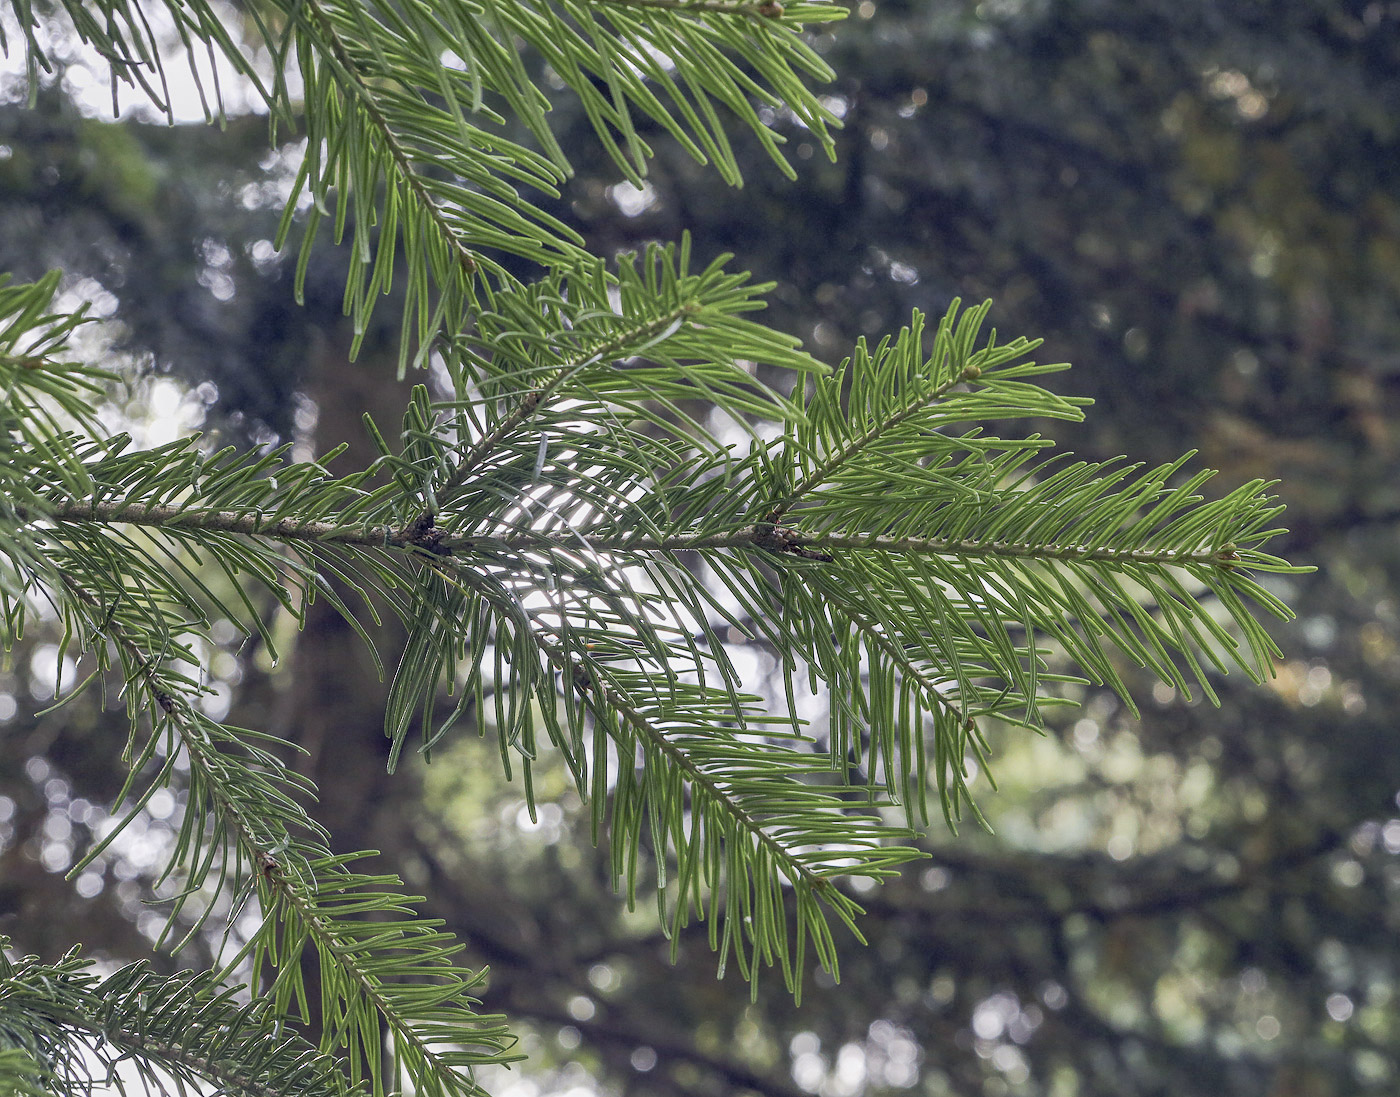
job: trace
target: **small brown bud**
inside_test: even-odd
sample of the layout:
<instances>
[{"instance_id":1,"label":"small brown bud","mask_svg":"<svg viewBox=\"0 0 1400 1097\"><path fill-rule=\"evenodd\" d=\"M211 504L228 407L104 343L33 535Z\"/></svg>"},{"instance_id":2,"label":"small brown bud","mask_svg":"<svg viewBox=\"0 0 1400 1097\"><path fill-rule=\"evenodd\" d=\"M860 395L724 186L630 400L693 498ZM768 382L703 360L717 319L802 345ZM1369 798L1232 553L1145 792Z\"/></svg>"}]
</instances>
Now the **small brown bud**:
<instances>
[{"instance_id":1,"label":"small brown bud","mask_svg":"<svg viewBox=\"0 0 1400 1097\"><path fill-rule=\"evenodd\" d=\"M783 5L775 0L770 0L760 5L757 10L759 14L767 18L780 18L784 12Z\"/></svg>"},{"instance_id":2,"label":"small brown bud","mask_svg":"<svg viewBox=\"0 0 1400 1097\"><path fill-rule=\"evenodd\" d=\"M965 366L961 374L961 379L965 381L971 381L980 378L982 371L980 367L974 364Z\"/></svg>"}]
</instances>

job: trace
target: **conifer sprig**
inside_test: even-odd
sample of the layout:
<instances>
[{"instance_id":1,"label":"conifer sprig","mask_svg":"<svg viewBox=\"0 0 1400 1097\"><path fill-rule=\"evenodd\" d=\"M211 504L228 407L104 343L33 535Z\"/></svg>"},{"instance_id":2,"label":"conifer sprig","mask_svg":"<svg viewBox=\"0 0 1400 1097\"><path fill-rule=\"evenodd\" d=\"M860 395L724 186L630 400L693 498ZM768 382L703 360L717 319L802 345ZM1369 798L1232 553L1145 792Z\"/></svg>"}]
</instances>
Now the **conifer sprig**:
<instances>
[{"instance_id":1,"label":"conifer sprig","mask_svg":"<svg viewBox=\"0 0 1400 1097\"><path fill-rule=\"evenodd\" d=\"M18 629L34 595L54 600L67 624L63 646L118 672L133 721L128 820L187 757L188 804L167 875L180 881L169 931L200 932L213 888L258 898L263 916L245 948L280 1014L305 1010L300 953L320 957L326 1049L376 1086L400 1076L426 1094L472 1094L469 1066L508 1058L504 1029L469 1006L477 975L454 965L455 942L409 914L395 881L356 873L304 812L305 788L262 733L220 726L199 711L196 639L218 614L263 629L247 587L261 585L298 615L311 597L332 597L325 574L378 594L408 622L411 639L392 687L386 725L397 758L416 722L428 753L468 708L482 718L490 678L494 722L507 772L519 770L532 803L531 766L546 742L562 756L611 846L617 884L635 892L643 831L650 834L667 928L706 916L713 945L748 977L774 963L796 991L809 943L821 964L836 963L828 915L857 931L858 905L833 882L844 875L884 876L916 853L850 795L922 815L925 790L936 787L950 824L971 805L966 754L988 763L981 723L991 718L1034 727L1064 673L1048 663L1048 639L1083 673L1125 692L1115 651L1181 688L1234 660L1260 675L1274 650L1244 600L1286 612L1248 573L1293 568L1264 552L1278 510L1259 483L1204 502L1205 473L1181 478L1183 460L1155 469L1038 460L1043 443L982 435L982 420L1075 409L1023 380L1042 368L959 342L951 314L934 340L936 368L913 370L912 335L825 378L780 438L736 454L690 424L679 403L703 377L734 385L746 375L737 360L702 363L685 308L650 326L599 311L594 335L584 309L572 361L535 339L502 351L498 387L471 401L413 399L399 439L373 468L338 479L324 462L288 465L282 455L204 455L191 439L139 452L84 418L79 431L14 427L5 443L9 467L34 489L10 507L8 627ZM750 628L788 666L804 665L832 699L815 744L786 716L743 687L720 632ZM33 424L94 380L58 364L59 337L34 361L6 358L13 410ZM595 395L644 370L670 377L676 397L647 412ZM34 304L53 292L49 283L10 299L35 332L69 330ZM883 465L891 470L894 514L853 490ZM547 390L527 411L504 397L522 366ZM221 569L244 601L237 613L201 576L201 557ZM854 423L839 427L828 401L846 385ZM462 698L445 720L434 712L444 688ZM395 1037L392 1063L377 1041L381 1023Z\"/></svg>"},{"instance_id":2,"label":"conifer sprig","mask_svg":"<svg viewBox=\"0 0 1400 1097\"><path fill-rule=\"evenodd\" d=\"M94 1064L116 1078L133 1073L146 1092L166 1092L171 1080L183 1085L211 1084L233 1097L260 1097L273 1092L319 1097L351 1097L352 1093L335 1059L320 1052L284 1025L269 1002L240 1003L234 991L206 972L161 977L141 961L100 977L75 949L54 965L29 957L8 959L8 941L0 939L0 1085L7 1094L91 1093Z\"/></svg>"},{"instance_id":3,"label":"conifer sprig","mask_svg":"<svg viewBox=\"0 0 1400 1097\"><path fill-rule=\"evenodd\" d=\"M651 151L639 123L651 122L734 186L742 182L723 114L750 129L785 173L794 174L779 150L782 140L759 110L784 107L830 155L834 117L806 83L832 74L801 34L801 26L842 17L845 10L820 0L788 4L627 4L609 0L419 0L394 5L365 0L271 0L248 11L258 41L237 41L208 0L163 0L158 6L174 27L211 119L223 112L216 83L205 92L199 53L216 50L261 93L274 120L304 137L304 153L276 242L280 248L289 239L303 195L312 201L303 226L298 281L301 286L319 225L329 217L338 241L349 231L351 263L345 298L360 344L377 299L395 287L395 268L404 274L400 366L425 363L432 350L466 329L480 293L517 284L505 265L518 259L548 270L572 271L590 262L577 230L541 210L540 197L557 197L572 168L549 126L550 100L526 65L528 50L579 100L599 140L627 179L640 186ZM78 0L62 0L76 33L111 65L113 82L136 88L174 120L165 73L167 44L137 0L114 0L99 20ZM13 0L32 80L51 66L34 32L41 15L30 5ZM524 125L534 149L508 136L508 119ZM284 70L294 63L299 69L301 93L294 98ZM259 47L278 66L270 76L260 72Z\"/></svg>"},{"instance_id":4,"label":"conifer sprig","mask_svg":"<svg viewBox=\"0 0 1400 1097\"><path fill-rule=\"evenodd\" d=\"M41 506L55 523L139 526L211 552L236 585L258 580L284 600L289 580L307 597L324 588L315 575L325 567L386 592L412 634L391 693L388 726L397 754L415 720L422 724L425 750L441 740L489 675L507 675L539 698L546 729L585 792L598 787L583 729L601 697L617 697L620 709L695 728L719 717L744 733L755 719L715 629L721 604L676 554L696 552L730 593L741 591L748 618L788 621L761 631L783 659L804 661L832 693L827 748L837 767L868 765L871 780L922 819L925 789L936 788L950 824L971 804L963 757L986 754L979 723L989 717L1036 727L1066 670L1052 671L1041 648L1051 640L1078 672L1129 697L1117 657L1127 657L1184 691L1188 673L1213 697L1209 675L1239 661L1253 675L1265 674L1275 649L1246 604L1287 612L1250 574L1289 566L1262 551L1278 509L1258 482L1207 503L1199 494L1210 473L1180 477L1187 457L1154 470L1038 459L1045 442L984 435L983 421L1019 415L1079 415L1079 407L1026 381L1046 369L1021 360L1030 344L975 346L983 308L961 319L951 310L924 354L918 322L876 355L859 354L836 375L815 378L813 392L785 438L736 457L701 433L677 433L675 416L650 414L635 431L591 394L633 374L616 356L638 350L671 370L678 396L693 392L696 376L747 378L736 362L688 368L676 356L694 314L713 322L670 260L654 252L649 270L671 284L671 313L641 322L588 306L584 293L557 295L579 318L567 360L551 345L500 337L502 377L528 376L536 385L514 403L482 398L432 405L421 391L409 408L397 452L386 444L379 468L338 481L322 463L303 466L206 462L190 444L161 453L165 478L152 478L147 456L123 452L83 465L93 503L50 490ZM607 663L597 681L612 683L565 723L552 718L561 681L597 661L589 652L620 637L646 664L629 678ZM499 701L498 731L527 776L534 753L534 708ZM441 687L459 689L462 700L445 720L433 715ZM718 692L681 690L682 676L718 676ZM700 643L667 640L683 630L670 600L678 600ZM894 479L874 501L866 483L884 468ZM847 392L849 422L832 413L835 392ZM649 590L627 589L622 575L647 575ZM615 738L639 731L626 720L609 725ZM549 599L548 614L520 608L535 598ZM492 668L480 652L510 652ZM174 591L192 613L200 598ZM655 765L681 757L668 746Z\"/></svg>"},{"instance_id":5,"label":"conifer sprig","mask_svg":"<svg viewBox=\"0 0 1400 1097\"><path fill-rule=\"evenodd\" d=\"M80 316L52 312L57 279L0 288L0 612L9 646L37 615L59 621L58 666L70 656L127 707L125 826L165 784L186 792L170 859L156 886L174 890L163 945L215 929L216 898L256 917L227 922L223 971L181 981L132 969L98 985L75 959L55 968L0 963L0 1087L81 1090L73 1050L91 1033L142 1063L235 1092L478 1095L471 1068L511 1058L501 1019L474 1012L480 978L437 922L416 917L397 877L360 872L306 812L314 790L285 761L295 744L209 717L203 666L222 620L277 646L267 607L301 622L314 599L327 599L368 642L381 609L408 626L384 714L395 767L416 731L427 758L465 718L492 734L533 811L535 762L553 750L590 804L594 839L609 842L614 882L632 898L650 870L668 931L705 917L713 947L748 978L775 964L796 993L810 951L834 973L833 918L859 935L859 907L840 880L886 877L916 853L882 815L896 800L917 820L935 789L950 825L972 809L971 755L986 768L988 721L1036 728L1067 680L1095 679L1129 697L1123 667L1134 661L1181 690L1236 665L1261 678L1277 652L1255 614L1288 612L1255 575L1300 571L1266 552L1279 509L1260 481L1210 499L1207 471L1057 459L1038 435L989 433L1002 420L1079 419L1084 403L1040 388L1032 341L981 339L988 306L952 307L931 333L923 318L829 372L752 317L766 289L716 263L694 266L688 241L606 266L536 200L563 188L570 165L548 128L549 86L574 95L621 174L640 185L652 130L739 182L722 113L738 119L785 168L770 117L795 121L829 152L831 115L804 81L829 75L800 30L842 12L808 0L268 0L241 8L273 64L266 77L208 0L61 0L75 28L123 80L168 109L161 43L149 10L165 11L186 51L219 50L263 93L276 128L307 136L279 242L305 217L300 281L318 223L351 241L346 301L359 341L377 296L405 286L400 365L440 360L449 381L437 396L417 386L392 442L366 417L379 459L349 474L274 452L209 451L197 438L139 450L95 415L107 377L66 349ZM302 960L319 964L319 1051L284 1036L283 1025L312 1014ZM744 681L735 651L750 643L770 650L780 685ZM35 29L45 10L14 0L33 81L47 64ZM220 981L249 970L258 1005L236 1006ZM802 680L827 696L825 720L801 722ZM88 864L120 837L120 826L86 854ZM59 704L80 691L56 682Z\"/></svg>"},{"instance_id":6,"label":"conifer sprig","mask_svg":"<svg viewBox=\"0 0 1400 1097\"><path fill-rule=\"evenodd\" d=\"M101 854L142 810L154 790L172 782L177 757L186 760L187 784L182 822L162 880L178 882L162 941L181 928L187 937L201 931L212 913L217 892L231 892L235 911L257 896L257 927L217 980L245 957L251 957L251 984L260 989L273 1016L307 1018L308 1003L301 957L310 949L319 960L321 1050L350 1064L350 1084L366 1079L375 1094L406 1082L430 1097L481 1097L469 1070L479 1064L510 1062L512 1038L499 1017L477 1014L473 994L484 975L461 967L452 959L463 947L439 929L441 922L416 917L397 877L358 873L349 866L362 854L333 856L325 832L306 812L304 803L315 790L282 759L295 746L268 734L216 724L197 708L202 687L181 668L195 663L180 606L164 606L149 595L128 601L121 590L102 589L100 569L84 569L72 555L60 565L66 633L94 658L101 676L118 670L133 720L123 818L73 869L76 873ZM160 657L144 649L136 637L155 634L163 639ZM191 903L204 906L181 927L178 921ZM152 728L144 744L139 743L138 727L143 718Z\"/></svg>"},{"instance_id":7,"label":"conifer sprig","mask_svg":"<svg viewBox=\"0 0 1400 1097\"><path fill-rule=\"evenodd\" d=\"M836 877L884 878L920 852L892 843L912 837L872 815L852 812L837 787L812 782L830 766L805 743L791 718L765 710L762 697L741 694L717 644L702 651L691 637L668 640L635 595L597 586L621 560L581 570L577 551L535 555L534 584L553 583L557 594L547 613L529 613L501 578L438 565L446 589L470 585L498 617L491 633L499 650L509 634L512 667L530 660L515 676L534 687L539 705L497 711L497 735L518 745L532 808L528 770L536 749L536 718L568 762L580 794L591 802L594 836L608 836L615 885L635 899L640 841L646 829L657 852L658 900L672 939L693 915L710 918L710 943L752 980L761 964L777 964L790 988L799 995L808 939L823 966L835 973L836 951L826 916L830 912L855 932L859 904L830 884ZM783 896L790 887L797 897L796 940L789 939ZM479 658L469 673L463 694L482 689ZM632 567L664 585L656 565ZM422 648L403 664L424 666ZM685 583L689 575L669 568L673 582ZM718 686L705 685L707 674L721 678Z\"/></svg>"}]
</instances>

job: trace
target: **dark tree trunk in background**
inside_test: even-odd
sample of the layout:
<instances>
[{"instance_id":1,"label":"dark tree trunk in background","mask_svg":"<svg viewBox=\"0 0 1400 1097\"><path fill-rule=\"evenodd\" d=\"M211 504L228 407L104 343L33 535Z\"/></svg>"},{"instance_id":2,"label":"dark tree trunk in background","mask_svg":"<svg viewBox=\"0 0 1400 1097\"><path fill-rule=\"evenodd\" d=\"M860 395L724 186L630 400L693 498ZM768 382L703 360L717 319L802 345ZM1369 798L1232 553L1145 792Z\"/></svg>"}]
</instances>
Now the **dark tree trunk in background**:
<instances>
[{"instance_id":1,"label":"dark tree trunk in background","mask_svg":"<svg viewBox=\"0 0 1400 1097\"><path fill-rule=\"evenodd\" d=\"M382 674L366 641L341 615L330 598L319 598L309 607L281 683L276 732L306 753L293 759L294 768L310 777L323 794L310 812L331 834L334 854L374 851L379 854L356 864L359 872L402 873L402 831L417 794L414 766L392 776L387 772L388 742L384 730L384 708L389 680L406 640L402 624L383 606L376 607L382 625L370 634L384 669ZM350 446L335 462L338 475L368 468L379 455L364 426L363 415L370 414L389 438L394 434L392 418L404 407L410 385L396 381L395 363L367 354L350 363L348 323L328 316L327 327L312 327L304 373L304 395L315 408L316 424L308 440L318 456L344 441ZM314 954L302 957L312 1015L308 1036L319 1037L319 967ZM351 609L358 596L333 577L329 583L337 596Z\"/></svg>"}]
</instances>

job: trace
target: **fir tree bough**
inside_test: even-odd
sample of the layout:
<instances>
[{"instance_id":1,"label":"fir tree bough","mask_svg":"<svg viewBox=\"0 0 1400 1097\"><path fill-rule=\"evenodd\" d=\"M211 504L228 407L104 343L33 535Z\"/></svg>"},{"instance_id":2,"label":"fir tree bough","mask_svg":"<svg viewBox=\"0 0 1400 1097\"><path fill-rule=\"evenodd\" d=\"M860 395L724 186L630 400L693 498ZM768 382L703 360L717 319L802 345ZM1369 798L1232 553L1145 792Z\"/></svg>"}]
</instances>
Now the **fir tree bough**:
<instances>
[{"instance_id":1,"label":"fir tree bough","mask_svg":"<svg viewBox=\"0 0 1400 1097\"><path fill-rule=\"evenodd\" d=\"M363 334L375 299L393 287L403 294L401 365L442 364L445 390L416 387L393 442L366 417L381 455L371 468L340 474L333 459L211 449L197 437L139 450L96 416L111 377L69 347L83 315L52 312L59 276L0 288L0 596L9 646L37 612L51 609L85 680L129 713L124 819L178 780L187 796L166 878L179 884L166 932L226 934L223 969L166 979L135 965L100 979L75 954L57 965L7 958L0 969L0 1084L13 1093L86 1092L91 1064L129 1060L149 1082L202 1080L228 1093L478 1093L471 1068L513 1058L505 1020L478 1012L459 943L416 912L399 879L362 872L306 811L315 790L287 764L296 744L205 716L198 654L220 620L276 643L260 605L267 596L299 620L316 598L330 599L365 637L378 605L399 615L411 636L393 674L385 725L396 763L409 746L428 755L468 708L497 734L503 766L534 800L530 766L545 751L561 756L611 853L615 884L634 897L642 843L658 853L660 918L671 933L702 917L718 955L750 978L772 964L796 994L811 959L835 972L834 922L859 935L860 908L842 880L886 877L918 854L888 809L925 824L931 793L950 826L972 810L966 756L985 758L984 726L995 720L1036 729L1059 684L1074 675L1128 695L1121 668L1134 663L1183 691L1233 667L1262 679L1277 652L1251 607L1288 615L1257 576L1300 570L1265 552L1279 510L1261 481L1206 498L1207 471L1068 460L1037 435L991 433L1001 420L1080 419L1084 403L1042 389L1032 342L986 332L987 304L924 318L830 371L751 318L766 288L677 244L607 263L528 198L563 186L570 170L527 56L576 96L622 177L640 183L649 153L640 118L738 182L725 125L746 125L786 168L769 112L787 110L830 152L830 116L806 82L829 76L802 29L843 14L830 4L699 0L441 0L383 5L340 0L250 3L237 33L205 2L64 1L60 10L123 84L168 107L158 26L172 22L189 51L219 50L263 93L271 120L308 140L278 244L300 231L303 270L320 221L349 242L348 311ZM768 648L784 670L787 697L766 697L741 679L726 646L736 633ZM60 13L14 3L33 81L47 67L39 21ZM320 1048L284 1026L309 1014L303 955L318 958ZM810 681L830 698L824 726L804 726L795 695ZM216 908L257 915L246 937L212 923ZM274 63L270 77L254 62L249 27ZM250 980L255 1005L241 1004L235 980Z\"/></svg>"}]
</instances>

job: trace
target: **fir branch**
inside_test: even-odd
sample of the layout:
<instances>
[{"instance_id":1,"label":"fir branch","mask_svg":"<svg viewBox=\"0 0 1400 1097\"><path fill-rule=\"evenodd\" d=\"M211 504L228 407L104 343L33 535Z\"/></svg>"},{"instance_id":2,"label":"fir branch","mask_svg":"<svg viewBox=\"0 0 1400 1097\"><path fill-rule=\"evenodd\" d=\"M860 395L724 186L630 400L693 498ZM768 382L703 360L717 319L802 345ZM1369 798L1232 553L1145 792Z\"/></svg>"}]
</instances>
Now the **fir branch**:
<instances>
[{"instance_id":1,"label":"fir branch","mask_svg":"<svg viewBox=\"0 0 1400 1097\"><path fill-rule=\"evenodd\" d=\"M534 639L549 660L579 692L596 719L607 721L613 716L620 716L645 740L659 751L673 767L683 773L687 782L727 810L747 835L773 857L791 883L813 888L823 876L792 857L790 850L771 835L760 820L746 807L742 796L724 785L681 747L668 738L655 719L642 712L627 693L612 682L596 661L588 662L572 654L560 643L552 641L537 631ZM660 714L659 719L674 718L674 714ZM758 743L753 743L754 753L758 755Z\"/></svg>"},{"instance_id":2,"label":"fir branch","mask_svg":"<svg viewBox=\"0 0 1400 1097\"><path fill-rule=\"evenodd\" d=\"M704 916L701 891L709 892L711 943L735 957L746 977L752 978L760 962L776 963L795 993L801 985L803 949L810 938L823 965L834 972L835 948L824 910L856 932L857 903L830 885L839 876L883 877L920 853L906 846L887 844L910 835L874 816L853 814L836 787L813 784L810 777L830 770L823 756L789 746L795 733L766 726L787 722L762 712L756 698L682 681L672 668L655 675L625 665L657 657L659 667L681 665L687 658L673 648L657 649L656 627L604 592L597 595L615 610L611 620L578 599L549 607L556 620L547 624L523 608L508 587L509 575L463 573L450 568L450 561L433 560L428 567L445 589L472 590L498 613L497 648L507 647L518 686L533 692L552 741L565 757L580 795L593 806L595 833L601 829L606 808L615 882L633 895L638 840L644 819L650 822L663 886L667 850L677 859L670 931L676 934L694 910ZM513 719L498 711L498 736L515 743L525 765L527 802L534 802L527 766L534 753L532 706L519 706ZM785 885L798 894L798 940L791 941L781 914ZM565 590L588 585L585 576L561 575L557 585ZM608 738L616 747L617 772L608 780ZM594 726L591 751L585 749L584 714ZM441 612L474 618L455 602ZM530 654L544 659L546 673L536 672ZM512 628L515 641L502 638Z\"/></svg>"},{"instance_id":3,"label":"fir branch","mask_svg":"<svg viewBox=\"0 0 1400 1097\"><path fill-rule=\"evenodd\" d=\"M711 943L750 977L767 961L799 988L807 942L835 973L829 914L855 931L859 905L832 883L845 874L881 879L917 854L880 817L885 803L849 782L867 732L874 778L922 807L929 753L950 824L967 797L963 755L983 752L978 717L1032 724L1054 673L1039 644L1055 640L1071 662L1128 697L1116 660L1123 653L1180 687L1233 659L1262 677L1276 651L1245 599L1283 617L1289 611L1252 576L1304 571L1264 552L1278 510L1261 481L1203 502L1204 472L1179 480L1181 466L1031 463L1044 440L983 437L975 423L1017 417L1080 418L1082 405L1027 382L1058 367L1020 361L1035 343L975 344L989 306L947 311L925 355L922 318L825 378L793 341L747 321L763 290L715 265L691 275L687 243L606 269L584 251L580 235L515 189L555 195L570 167L545 118L550 101L524 61L528 49L574 93L606 154L638 185L652 151L637 128L643 117L736 185L739 166L717 108L728 108L788 173L770 117L792 118L828 153L834 117L804 82L830 73L799 29L845 13L807 0L274 0L275 18L244 11L279 67L296 46L305 104L292 104L285 72L261 90L279 123L301 109L308 146L276 239L280 248L309 195L297 290L322 218L353 240L345 300L359 339L402 251L408 268L400 368L416 332L420 365L439 347L455 390L439 405L415 388L395 452L373 428L381 459L348 478L274 454L205 455L190 438L135 454L99 426L103 374L59 359L80 317L48 314L58 277L0 291L0 598L7 647L41 599L59 612L58 665L80 647L97 666L88 682L120 677L130 723L123 820L85 855L90 864L188 760L185 812L161 881L181 877L164 934L202 931L222 890L237 912L256 895L262 920L226 971L183 981L129 969L100 984L78 967L0 964L0 1006L33 1022L30 1038L0 1052L0 1084L78 1086L73 1049L84 1033L135 1059L236 1092L331 1095L404 1083L422 1097L480 1097L471 1066L509 1061L510 1035L470 997L483 976L456 964L460 944L414 912L398 878L356 872L303 806L314 790L279 755L293 744L204 715L196 651L219 615L272 639L250 593L263 588L300 622L314 597L329 599L364 634L326 575L398 614L411 630L385 713L395 763L416 714L429 751L490 678L503 765L521 760L527 804L540 724L592 806L595 835L608 823L614 883L635 890L642 829L649 825L673 937L692 915L708 919ZM82 39L168 111L160 44L140 3L62 3ZM771 644L788 679L786 717L745 692L717 629L744 613ZM220 50L247 76L254 65L207 0L163 0L185 46ZM322 1055L275 1029L307 1008L301 961L314 950L323 981ZM803 735L792 685L800 662L833 693L826 750ZM686 409L705 398L748 432L748 447L723 443ZM36 88L43 5L14 4ZM759 365L798 370L798 407L753 381ZM219 979L250 957L256 1004L236 1006ZM464 699L439 727L432 717L444 685ZM507 258L547 269L537 285L519 283ZM502 136L515 120L535 138L539 153ZM713 588L677 560L691 552L712 571ZM758 418L783 421L781 438L759 442Z\"/></svg>"},{"instance_id":4,"label":"fir branch","mask_svg":"<svg viewBox=\"0 0 1400 1097\"><path fill-rule=\"evenodd\" d=\"M949 436L949 427L982 419L1040 416L1075 420L1082 418L1081 401L1067 400L1038 387L1024 384L1021 379L1067 367L1019 362L1040 343L1022 338L998 348L994 330L983 348L975 349L976 340L991 306L990 300L959 314L960 300L954 299L938 326L929 352L922 351L925 317L916 309L909 326L871 351L861 338L852 354L832 376L816 381L805 406L806 420L799 424L787 460L810 463L794 485L776 485L778 493L765 518L774 524L803 500L815 504L814 492L864 462L879 479L904 466L915 480L933 481L938 472L927 464L930 456L962 448L982 453L995 448L1038 448L1046 443L1033 439L1010 442L997 438L979 438L972 432ZM961 383L977 387L954 392Z\"/></svg>"},{"instance_id":5,"label":"fir branch","mask_svg":"<svg viewBox=\"0 0 1400 1097\"><path fill-rule=\"evenodd\" d=\"M199 716L186 699L187 682L167 672L129 633L120 613L101 612L101 604L69 574L61 573L70 603L85 608L90 635L104 637L121 650L125 680L146 690L154 733L173 732L189 760L193 794L187 812L196 813L202 801L215 820L213 835L178 847L166 874L181 865L192 875L185 894L202 884L214 860L200 855L199 842L217 845L230 838L240 852L224 883L238 893L254 885L265 904L261 926L250 943L256 958L283 957L273 999L281 1010L300 997L299 949L273 949L271 943L294 920L321 957L323 985L349 1018L361 1001L370 1005L395 1037L394 1068L409 1074L419 1094L484 1097L480 1088L456 1068L471 1063L512 1061L507 1051L513 1039L495 1016L474 1014L469 992L481 983L483 975L457 968L450 958L462 947L437 929L441 922L416 918L371 922L363 916L374 913L408 914L411 899L382 889L401 886L397 878L364 876L347 870L348 858L331 856L323 831L294 799L300 779L266 751L248 747L248 760L232 758L210 732L232 743L238 738ZM368 1044L359 1023L325 1025L326 1051L339 1041L353 1064L368 1060L377 1092L385 1074L384 1049ZM340 905L360 916L352 919L335 914Z\"/></svg>"},{"instance_id":6,"label":"fir branch","mask_svg":"<svg viewBox=\"0 0 1400 1097\"><path fill-rule=\"evenodd\" d=\"M558 362L518 400L517 405L471 447L435 491L439 499L445 498L465 483L502 441L529 422L536 413L578 370L593 364L611 361L627 353L640 342L647 342L664 333L673 333L679 325L691 320L704 307L698 299L689 299L658 315L617 332L602 341L582 349L571 359Z\"/></svg>"},{"instance_id":7,"label":"fir branch","mask_svg":"<svg viewBox=\"0 0 1400 1097\"><path fill-rule=\"evenodd\" d=\"M50 504L38 512L17 508L20 520L133 525L183 533L206 532L234 533L290 544L329 544L367 549L397 548L409 551L422 550L467 561L475 548L525 552L584 547L596 553L703 552L731 549L749 549L813 560L811 554L869 550L893 554L957 557L968 560L1001 558L1005 559L1211 568L1227 572L1263 571L1297 573L1308 571L1261 551L1226 542L1215 548L1148 545L1130 548L1072 543L1043 543L939 537L892 537L880 535L815 534L762 522L719 533L678 533L665 536L587 533L542 533L513 529L486 536L478 534L430 536L410 525L351 526L331 521L303 521L290 517L273 520L245 510L205 511L182 505L153 505L118 500L99 504L75 500Z\"/></svg>"},{"instance_id":8,"label":"fir branch","mask_svg":"<svg viewBox=\"0 0 1400 1097\"><path fill-rule=\"evenodd\" d=\"M0 1052L0 1086L13 1097L53 1097L53 1075L34 1055L22 1048L2 1048Z\"/></svg>"},{"instance_id":9,"label":"fir branch","mask_svg":"<svg viewBox=\"0 0 1400 1097\"><path fill-rule=\"evenodd\" d=\"M750 18L771 20L780 18L785 14L783 5L772 0L596 0L601 4L611 4L642 9L657 9L720 15L735 15Z\"/></svg>"},{"instance_id":10,"label":"fir branch","mask_svg":"<svg viewBox=\"0 0 1400 1097\"><path fill-rule=\"evenodd\" d=\"M354 1097L334 1061L289 1030L268 1031L276 1020L265 1001L241 1003L208 972L159 976L141 961L99 978L74 950L56 964L43 964L36 956L11 960L0 954L0 1034L25 1033L28 1045L28 1064L19 1064L30 1079L43 1081L47 1088L14 1092L52 1093L55 1087L91 1077L94 1062L111 1070L119 1063L132 1064L143 1080L158 1085L161 1072L180 1081L215 1085L222 1092L245 1097ZM0 1079L11 1083L0 1064Z\"/></svg>"},{"instance_id":11,"label":"fir branch","mask_svg":"<svg viewBox=\"0 0 1400 1097\"><path fill-rule=\"evenodd\" d=\"M904 407L895 410L881 422L873 425L864 433L852 439L810 471L795 485L773 504L766 516L767 522L775 524L797 503L826 481L851 459L865 452L873 442L951 391L960 383L972 381L981 375L980 368L967 366L957 371L945 381L923 392L914 392Z\"/></svg>"},{"instance_id":12,"label":"fir branch","mask_svg":"<svg viewBox=\"0 0 1400 1097\"><path fill-rule=\"evenodd\" d=\"M300 22L303 9L311 22L308 26L326 45L344 79L343 86L350 91L377 132L401 179L416 199L424 212L437 228L441 238L454 252L462 268L469 276L477 273L479 264L473 250L464 244L429 192L412 159L402 144L331 20L317 0L299 0L292 9Z\"/></svg>"}]
</instances>

